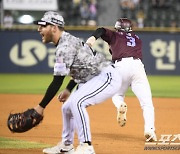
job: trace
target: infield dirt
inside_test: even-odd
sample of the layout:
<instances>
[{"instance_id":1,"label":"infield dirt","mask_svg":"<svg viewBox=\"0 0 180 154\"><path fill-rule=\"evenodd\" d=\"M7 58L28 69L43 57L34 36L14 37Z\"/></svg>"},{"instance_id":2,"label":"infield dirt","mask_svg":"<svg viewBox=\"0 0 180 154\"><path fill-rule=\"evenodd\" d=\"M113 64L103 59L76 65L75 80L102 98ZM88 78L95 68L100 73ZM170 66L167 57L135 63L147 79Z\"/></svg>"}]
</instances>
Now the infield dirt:
<instances>
[{"instance_id":1,"label":"infield dirt","mask_svg":"<svg viewBox=\"0 0 180 154\"><path fill-rule=\"evenodd\" d=\"M174 151L166 150L161 151L156 150L148 151L144 150L145 142L144 135L144 123L141 109L138 101L136 97L127 97L125 100L128 106L127 123L125 127L121 127L117 124L116 119L116 109L110 99L100 105L92 106L88 108L90 119L92 135L92 142L94 146L95 150L97 154L141 154L148 153L159 154L180 153L180 150L172 150ZM25 133L11 133L7 127L6 123L8 116L10 112L20 112L24 111L28 108L31 108L36 106L43 96L43 95L0 94L0 137L4 137L24 140L28 141L32 141L54 145L56 145L61 139L62 122L61 109L62 104L55 98L52 101L47 107L44 113L44 119L42 123L37 127ZM153 98L155 110L155 120L156 130L158 141L162 134L180 134L180 99L176 98ZM16 153L29 154L31 153L36 154L41 154L43 149L0 149L0 154L18 154ZM75 135L75 148L78 144L77 135Z\"/></svg>"}]
</instances>

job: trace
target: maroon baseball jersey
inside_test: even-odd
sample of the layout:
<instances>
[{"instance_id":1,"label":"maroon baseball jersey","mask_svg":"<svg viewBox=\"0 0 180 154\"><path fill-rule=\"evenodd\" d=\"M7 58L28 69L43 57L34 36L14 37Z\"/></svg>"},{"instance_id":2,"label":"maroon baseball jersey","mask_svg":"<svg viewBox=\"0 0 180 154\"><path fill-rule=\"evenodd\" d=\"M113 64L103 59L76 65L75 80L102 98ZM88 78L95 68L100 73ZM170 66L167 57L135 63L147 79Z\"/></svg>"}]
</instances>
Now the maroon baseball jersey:
<instances>
[{"instance_id":1,"label":"maroon baseball jersey","mask_svg":"<svg viewBox=\"0 0 180 154\"><path fill-rule=\"evenodd\" d=\"M106 30L105 34L102 35L101 38L108 43L110 47L110 51L112 55L112 59L113 61L124 58L129 57L134 57L135 59L139 58L142 59L142 42L138 36L132 32L131 33L127 33L122 31L118 32L107 29L104 30Z\"/></svg>"}]
</instances>

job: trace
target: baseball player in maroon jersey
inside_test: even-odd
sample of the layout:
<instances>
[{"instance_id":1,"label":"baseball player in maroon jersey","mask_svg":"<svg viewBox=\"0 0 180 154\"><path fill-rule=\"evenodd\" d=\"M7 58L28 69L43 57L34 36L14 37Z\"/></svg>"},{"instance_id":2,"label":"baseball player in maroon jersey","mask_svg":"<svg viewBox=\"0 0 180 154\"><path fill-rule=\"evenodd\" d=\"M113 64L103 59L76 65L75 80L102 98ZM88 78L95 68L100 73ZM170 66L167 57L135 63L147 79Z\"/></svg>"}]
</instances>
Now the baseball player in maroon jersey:
<instances>
[{"instance_id":1,"label":"baseball player in maroon jersey","mask_svg":"<svg viewBox=\"0 0 180 154\"><path fill-rule=\"evenodd\" d=\"M156 141L156 138L154 122L154 108L152 100L152 96L150 87L142 61L142 42L140 38L132 31L132 26L131 21L126 18L121 18L116 21L115 26L115 31L110 30L106 28L99 28L93 33L91 37L87 39L86 43L92 46L97 39L101 37L105 41L109 44L110 49L109 50L112 55L112 60L115 64L116 69L119 71L120 76L122 76L123 80L122 84L121 89L112 99L114 103L118 110L117 119L121 126L125 125L126 119L127 106L124 102L124 98L125 94L129 86L137 97L140 103L140 105L143 111L144 125L144 134L147 141Z\"/></svg>"}]
</instances>

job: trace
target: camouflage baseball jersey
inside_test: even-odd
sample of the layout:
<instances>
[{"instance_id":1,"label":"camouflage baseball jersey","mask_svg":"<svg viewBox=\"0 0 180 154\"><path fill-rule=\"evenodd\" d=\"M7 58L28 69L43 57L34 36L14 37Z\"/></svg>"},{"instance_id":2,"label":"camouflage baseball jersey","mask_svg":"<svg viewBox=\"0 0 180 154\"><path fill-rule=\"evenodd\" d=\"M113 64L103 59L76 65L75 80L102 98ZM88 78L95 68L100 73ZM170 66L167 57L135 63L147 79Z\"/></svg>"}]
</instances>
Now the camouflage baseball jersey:
<instances>
[{"instance_id":1,"label":"camouflage baseball jersey","mask_svg":"<svg viewBox=\"0 0 180 154\"><path fill-rule=\"evenodd\" d=\"M60 75L64 76L65 75L69 75L78 83L83 83L89 80L93 77L99 74L102 68L103 68L110 64L110 61L107 61L105 57L102 53L98 52L95 54L93 50L86 44L85 44L78 38L64 31L60 39L56 49L56 59L54 67L54 75Z\"/></svg>"}]
</instances>

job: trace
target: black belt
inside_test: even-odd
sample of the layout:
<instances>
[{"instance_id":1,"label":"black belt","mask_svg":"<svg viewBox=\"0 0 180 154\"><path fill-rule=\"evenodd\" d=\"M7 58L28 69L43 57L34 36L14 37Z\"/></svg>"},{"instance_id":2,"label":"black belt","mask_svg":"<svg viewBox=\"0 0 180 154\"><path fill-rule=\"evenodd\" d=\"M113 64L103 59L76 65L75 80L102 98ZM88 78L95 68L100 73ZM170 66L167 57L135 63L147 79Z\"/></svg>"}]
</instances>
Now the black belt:
<instances>
[{"instance_id":1,"label":"black belt","mask_svg":"<svg viewBox=\"0 0 180 154\"><path fill-rule=\"evenodd\" d=\"M130 57L123 57L123 58L120 58L112 61L115 62L113 63L118 62L122 60L124 58L132 58ZM140 60L140 58L132 57L134 60Z\"/></svg>"}]
</instances>

